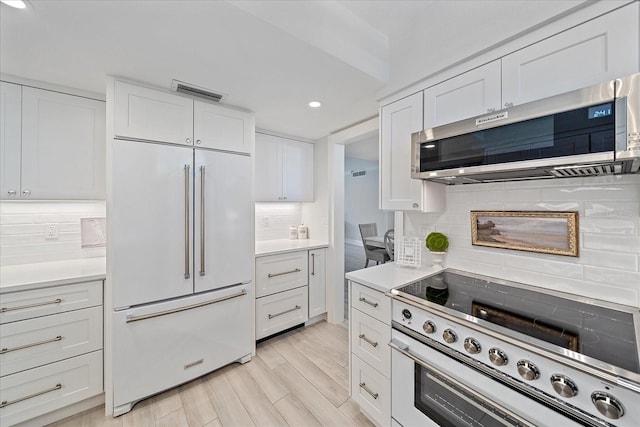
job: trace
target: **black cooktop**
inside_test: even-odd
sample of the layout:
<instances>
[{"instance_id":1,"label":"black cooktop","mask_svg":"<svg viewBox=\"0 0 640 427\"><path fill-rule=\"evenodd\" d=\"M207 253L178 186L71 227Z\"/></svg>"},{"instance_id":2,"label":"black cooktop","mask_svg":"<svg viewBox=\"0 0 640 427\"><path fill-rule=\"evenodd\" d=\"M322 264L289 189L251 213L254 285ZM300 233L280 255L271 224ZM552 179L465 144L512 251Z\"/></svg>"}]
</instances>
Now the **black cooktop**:
<instances>
[{"instance_id":1,"label":"black cooktop","mask_svg":"<svg viewBox=\"0 0 640 427\"><path fill-rule=\"evenodd\" d=\"M435 305L496 324L582 354L632 372L640 373L640 365L634 312L638 315L637 309L610 303L589 303L575 296L489 277L449 269L395 290L400 295L408 295L421 300L426 306Z\"/></svg>"}]
</instances>

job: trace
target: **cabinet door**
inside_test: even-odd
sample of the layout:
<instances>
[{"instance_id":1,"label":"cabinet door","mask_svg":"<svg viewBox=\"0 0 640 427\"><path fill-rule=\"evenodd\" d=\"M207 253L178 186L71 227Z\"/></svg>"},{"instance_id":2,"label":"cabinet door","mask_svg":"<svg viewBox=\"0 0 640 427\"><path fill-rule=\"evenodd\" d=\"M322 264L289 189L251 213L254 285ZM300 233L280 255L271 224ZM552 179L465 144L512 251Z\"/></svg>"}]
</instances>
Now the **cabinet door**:
<instances>
[{"instance_id":1,"label":"cabinet door","mask_svg":"<svg viewBox=\"0 0 640 427\"><path fill-rule=\"evenodd\" d=\"M21 166L22 196L37 199L103 199L105 195L105 102L44 90L27 87L22 88L22 157Z\"/></svg>"},{"instance_id":2,"label":"cabinet door","mask_svg":"<svg viewBox=\"0 0 640 427\"><path fill-rule=\"evenodd\" d=\"M309 250L309 317L313 317L322 314L326 312L326 278L325 273L326 253L325 249Z\"/></svg>"},{"instance_id":3,"label":"cabinet door","mask_svg":"<svg viewBox=\"0 0 640 427\"><path fill-rule=\"evenodd\" d=\"M207 150L195 150L195 229L194 272L196 292L216 289L253 280L251 275L253 260L254 235L253 230L253 205L251 197L251 160L250 156Z\"/></svg>"},{"instance_id":4,"label":"cabinet door","mask_svg":"<svg viewBox=\"0 0 640 427\"><path fill-rule=\"evenodd\" d=\"M411 133L423 130L423 94L420 92L381 108L381 126L380 189L381 209L390 210L422 210L422 181L411 179Z\"/></svg>"},{"instance_id":5,"label":"cabinet door","mask_svg":"<svg viewBox=\"0 0 640 427\"><path fill-rule=\"evenodd\" d=\"M114 120L114 136L123 138L155 141L187 145L193 145L193 100L180 96L122 82L116 80L115 85L114 108L115 113Z\"/></svg>"},{"instance_id":6,"label":"cabinet door","mask_svg":"<svg viewBox=\"0 0 640 427\"><path fill-rule=\"evenodd\" d=\"M253 152L254 119L251 114L199 101L194 101L194 137L196 146L202 147L249 154Z\"/></svg>"},{"instance_id":7,"label":"cabinet door","mask_svg":"<svg viewBox=\"0 0 640 427\"><path fill-rule=\"evenodd\" d=\"M482 114L492 110L500 110L501 100L500 61L497 60L445 81L429 88L424 91L424 128L427 129Z\"/></svg>"},{"instance_id":8,"label":"cabinet door","mask_svg":"<svg viewBox=\"0 0 640 427\"><path fill-rule=\"evenodd\" d=\"M282 164L281 147L279 138L266 134L256 133L254 176L254 184L255 200L259 202L274 201L278 201L282 200Z\"/></svg>"},{"instance_id":9,"label":"cabinet door","mask_svg":"<svg viewBox=\"0 0 640 427\"><path fill-rule=\"evenodd\" d=\"M119 308L191 294L193 290L193 240L193 218L191 210L193 205L192 166L193 148L129 141L113 140L110 178L112 183L109 230L110 257L114 295L113 306Z\"/></svg>"},{"instance_id":10,"label":"cabinet door","mask_svg":"<svg viewBox=\"0 0 640 427\"><path fill-rule=\"evenodd\" d=\"M5 199L16 199L20 198L20 169L21 147L21 86L14 84L4 82L0 82L0 194L0 198Z\"/></svg>"},{"instance_id":11,"label":"cabinet door","mask_svg":"<svg viewBox=\"0 0 640 427\"><path fill-rule=\"evenodd\" d=\"M313 153L313 144L284 139L282 141L282 163L283 167L282 176L283 200L288 201L313 201L313 178L314 174Z\"/></svg>"},{"instance_id":12,"label":"cabinet door","mask_svg":"<svg viewBox=\"0 0 640 427\"><path fill-rule=\"evenodd\" d=\"M503 102L510 102L516 105L584 87L637 72L640 61L640 43L639 26L640 4L636 2L625 7L561 33L502 58Z\"/></svg>"}]
</instances>

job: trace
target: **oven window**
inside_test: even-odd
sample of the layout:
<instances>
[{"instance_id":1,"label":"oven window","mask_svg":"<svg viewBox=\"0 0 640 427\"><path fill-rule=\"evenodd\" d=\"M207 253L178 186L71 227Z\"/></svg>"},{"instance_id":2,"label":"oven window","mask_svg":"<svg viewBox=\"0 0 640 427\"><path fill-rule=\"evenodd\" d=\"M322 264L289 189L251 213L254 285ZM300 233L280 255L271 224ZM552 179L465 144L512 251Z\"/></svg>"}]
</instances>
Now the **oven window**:
<instances>
[{"instance_id":1,"label":"oven window","mask_svg":"<svg viewBox=\"0 0 640 427\"><path fill-rule=\"evenodd\" d=\"M517 426L522 425L498 408L482 398L458 387L439 374L429 371L422 366L415 363L415 374L414 407L439 425L445 427L472 426Z\"/></svg>"}]
</instances>

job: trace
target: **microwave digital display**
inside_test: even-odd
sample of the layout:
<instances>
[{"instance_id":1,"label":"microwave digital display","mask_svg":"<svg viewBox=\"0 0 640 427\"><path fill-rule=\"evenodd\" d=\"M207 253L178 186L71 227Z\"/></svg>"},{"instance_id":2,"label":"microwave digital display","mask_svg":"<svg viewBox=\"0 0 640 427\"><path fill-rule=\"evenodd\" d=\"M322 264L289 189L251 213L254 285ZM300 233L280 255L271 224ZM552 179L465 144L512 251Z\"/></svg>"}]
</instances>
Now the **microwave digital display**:
<instances>
[{"instance_id":1,"label":"microwave digital display","mask_svg":"<svg viewBox=\"0 0 640 427\"><path fill-rule=\"evenodd\" d=\"M612 105L612 103L605 104L588 108L588 118L591 119L609 116L613 113Z\"/></svg>"}]
</instances>

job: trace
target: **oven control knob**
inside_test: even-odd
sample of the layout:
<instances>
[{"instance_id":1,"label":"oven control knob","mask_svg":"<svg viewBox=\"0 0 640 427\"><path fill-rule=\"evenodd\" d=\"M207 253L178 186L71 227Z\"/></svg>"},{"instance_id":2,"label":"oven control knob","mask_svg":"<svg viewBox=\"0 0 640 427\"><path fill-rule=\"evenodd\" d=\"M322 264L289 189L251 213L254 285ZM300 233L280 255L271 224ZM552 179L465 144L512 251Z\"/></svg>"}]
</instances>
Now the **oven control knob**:
<instances>
[{"instance_id":1,"label":"oven control knob","mask_svg":"<svg viewBox=\"0 0 640 427\"><path fill-rule=\"evenodd\" d=\"M443 333L443 337L444 341L450 344L451 344L457 341L457 335L454 331L450 329L446 329Z\"/></svg>"},{"instance_id":2,"label":"oven control knob","mask_svg":"<svg viewBox=\"0 0 640 427\"><path fill-rule=\"evenodd\" d=\"M536 380L540 377L540 373L538 368L534 364L529 361L525 360L521 360L517 362L517 368L518 372L521 376L523 378L528 381Z\"/></svg>"},{"instance_id":3,"label":"oven control knob","mask_svg":"<svg viewBox=\"0 0 640 427\"><path fill-rule=\"evenodd\" d=\"M407 320L411 319L412 317L412 313L407 309L403 309L402 312L402 316Z\"/></svg>"},{"instance_id":4,"label":"oven control knob","mask_svg":"<svg viewBox=\"0 0 640 427\"><path fill-rule=\"evenodd\" d=\"M555 374L551 376L550 380L554 390L561 396L566 398L570 398L576 396L578 392L578 389L574 381L563 375L559 374Z\"/></svg>"},{"instance_id":5,"label":"oven control knob","mask_svg":"<svg viewBox=\"0 0 640 427\"><path fill-rule=\"evenodd\" d=\"M424 332L428 334L433 334L436 330L436 326L432 321L428 320L424 322L423 327Z\"/></svg>"},{"instance_id":6,"label":"oven control knob","mask_svg":"<svg viewBox=\"0 0 640 427\"><path fill-rule=\"evenodd\" d=\"M508 358L506 354L500 349L494 347L489 350L489 358L492 363L497 366L503 366L507 364L508 362Z\"/></svg>"},{"instance_id":7,"label":"oven control knob","mask_svg":"<svg viewBox=\"0 0 640 427\"><path fill-rule=\"evenodd\" d=\"M470 354L476 354L480 353L481 349L481 345L480 344L476 339L471 337L467 337L464 341L464 347L466 351Z\"/></svg>"},{"instance_id":8,"label":"oven control knob","mask_svg":"<svg viewBox=\"0 0 640 427\"><path fill-rule=\"evenodd\" d=\"M591 399L593 403L596 407L599 412L606 417L612 419L616 419L621 418L624 414L624 408L620 402L613 396L609 394L604 392L597 391L591 394Z\"/></svg>"}]
</instances>

